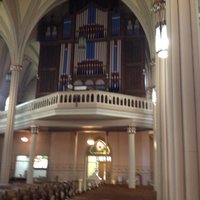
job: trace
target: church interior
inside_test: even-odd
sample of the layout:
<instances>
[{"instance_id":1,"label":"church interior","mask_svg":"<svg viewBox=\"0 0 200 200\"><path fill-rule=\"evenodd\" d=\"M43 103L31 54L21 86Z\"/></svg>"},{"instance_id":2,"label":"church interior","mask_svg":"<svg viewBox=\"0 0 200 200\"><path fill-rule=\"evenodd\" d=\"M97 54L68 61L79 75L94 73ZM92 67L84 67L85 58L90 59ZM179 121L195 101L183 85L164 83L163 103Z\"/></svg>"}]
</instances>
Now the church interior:
<instances>
[{"instance_id":1,"label":"church interior","mask_svg":"<svg viewBox=\"0 0 200 200\"><path fill-rule=\"evenodd\" d=\"M149 188L154 197L143 197L144 199L193 200L200 199L200 128L198 122L200 118L200 107L198 103L200 99L200 92L198 88L200 81L198 74L200 70L199 53L199 2L180 1L164 0L53 0L1 0L0 5L0 187L0 199L10 198L6 191L11 185L22 184L26 187L32 185L35 192L31 199L70 199L76 194L80 194L106 185L127 188L134 192L141 188ZM30 199L28 190L14 195L12 199ZM43 186L39 190L35 185Z\"/></svg>"}]
</instances>

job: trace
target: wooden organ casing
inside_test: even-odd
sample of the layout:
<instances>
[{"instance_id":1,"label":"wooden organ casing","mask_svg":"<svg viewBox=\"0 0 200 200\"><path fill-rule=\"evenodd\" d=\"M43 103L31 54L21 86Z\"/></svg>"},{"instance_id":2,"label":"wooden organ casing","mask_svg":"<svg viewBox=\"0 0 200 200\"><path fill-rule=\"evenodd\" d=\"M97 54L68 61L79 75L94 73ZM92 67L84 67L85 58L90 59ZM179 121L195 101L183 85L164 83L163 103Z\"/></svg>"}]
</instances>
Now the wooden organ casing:
<instances>
[{"instance_id":1,"label":"wooden organ casing","mask_svg":"<svg viewBox=\"0 0 200 200\"><path fill-rule=\"evenodd\" d=\"M41 96L56 91L63 91L74 88L74 86L86 86L87 89L92 89L103 90L141 96L145 96L145 90L143 70L145 66L145 36L141 26L133 14L126 15L120 8L113 10L102 8L93 3L89 3L86 7L82 8L72 15L65 15L61 22L54 23L52 17L48 23L41 23L39 39L41 44L40 56L38 72L40 79L37 85L37 96ZM84 48L79 48L79 41L82 36L86 42Z\"/></svg>"}]
</instances>

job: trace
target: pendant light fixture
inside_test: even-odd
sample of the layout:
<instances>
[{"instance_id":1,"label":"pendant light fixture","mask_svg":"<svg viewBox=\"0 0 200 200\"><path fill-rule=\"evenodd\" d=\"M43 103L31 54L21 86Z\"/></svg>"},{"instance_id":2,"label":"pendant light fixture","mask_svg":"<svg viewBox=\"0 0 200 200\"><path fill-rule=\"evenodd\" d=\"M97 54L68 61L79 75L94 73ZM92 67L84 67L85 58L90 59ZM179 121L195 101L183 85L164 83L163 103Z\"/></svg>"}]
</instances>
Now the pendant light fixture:
<instances>
[{"instance_id":1,"label":"pendant light fixture","mask_svg":"<svg viewBox=\"0 0 200 200\"><path fill-rule=\"evenodd\" d=\"M153 4L153 10L155 14L156 18L156 26L155 43L156 52L158 55L158 57L163 58L167 58L168 56L168 49L169 41L167 35L166 15L166 4L165 0L155 0Z\"/></svg>"}]
</instances>

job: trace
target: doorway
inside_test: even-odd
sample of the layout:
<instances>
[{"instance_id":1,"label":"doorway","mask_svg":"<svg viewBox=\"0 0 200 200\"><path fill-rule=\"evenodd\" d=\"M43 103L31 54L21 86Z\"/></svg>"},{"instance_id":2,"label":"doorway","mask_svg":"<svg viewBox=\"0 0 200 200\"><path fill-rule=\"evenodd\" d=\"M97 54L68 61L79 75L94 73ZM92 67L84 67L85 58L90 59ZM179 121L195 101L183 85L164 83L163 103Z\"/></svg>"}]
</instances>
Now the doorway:
<instances>
[{"instance_id":1,"label":"doorway","mask_svg":"<svg viewBox=\"0 0 200 200\"><path fill-rule=\"evenodd\" d=\"M94 145L91 145L89 149L88 155L87 172L87 176L89 180L104 181L102 182L110 183L111 181L111 163L112 159L110 149L108 145L102 140L99 139L94 142Z\"/></svg>"},{"instance_id":2,"label":"doorway","mask_svg":"<svg viewBox=\"0 0 200 200\"><path fill-rule=\"evenodd\" d=\"M111 181L111 156L95 156L89 155L88 158L88 170L87 175L88 173L88 179L95 179L101 181L105 181L103 182L110 183Z\"/></svg>"}]
</instances>

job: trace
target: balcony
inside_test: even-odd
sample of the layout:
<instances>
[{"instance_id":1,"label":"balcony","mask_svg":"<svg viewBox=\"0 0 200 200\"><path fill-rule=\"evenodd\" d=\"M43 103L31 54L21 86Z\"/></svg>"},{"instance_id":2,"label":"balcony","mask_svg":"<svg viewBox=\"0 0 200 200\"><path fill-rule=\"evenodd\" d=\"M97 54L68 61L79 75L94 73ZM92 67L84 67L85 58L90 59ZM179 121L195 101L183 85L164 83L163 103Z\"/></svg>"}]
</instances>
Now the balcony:
<instances>
[{"instance_id":1,"label":"balcony","mask_svg":"<svg viewBox=\"0 0 200 200\"><path fill-rule=\"evenodd\" d=\"M151 101L146 99L123 94L113 93L102 91L87 91L74 91L58 92L32 100L16 106L16 110L14 128L15 130L24 129L29 129L32 124L48 130L79 130L92 128L93 129L115 130L127 128L127 126L135 126L140 130L152 129L153 125L153 105ZM7 112L5 111L0 112L0 134L5 132L7 117Z\"/></svg>"}]
</instances>

